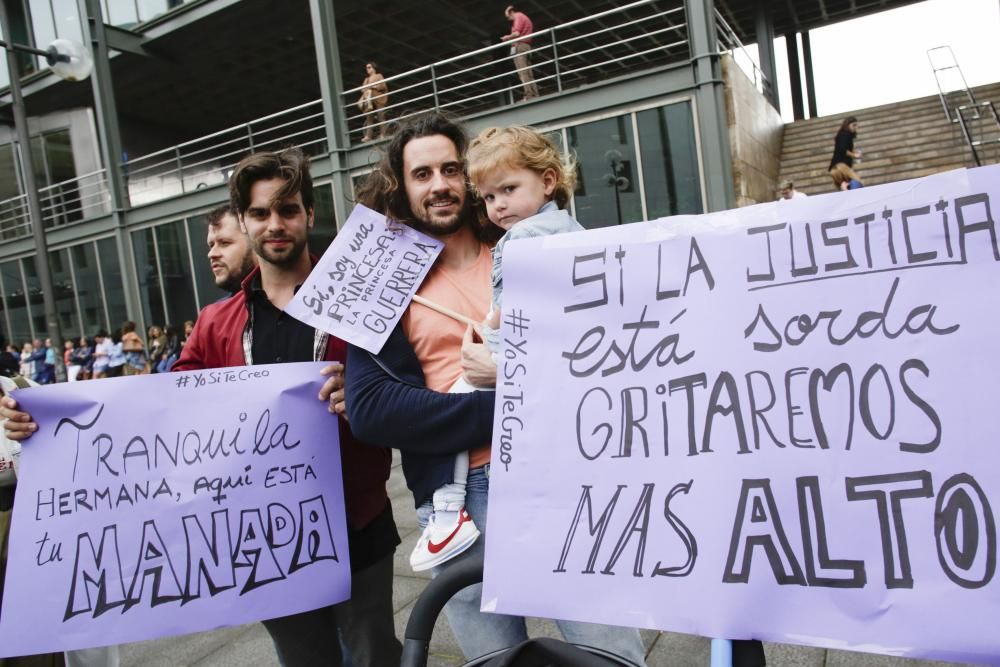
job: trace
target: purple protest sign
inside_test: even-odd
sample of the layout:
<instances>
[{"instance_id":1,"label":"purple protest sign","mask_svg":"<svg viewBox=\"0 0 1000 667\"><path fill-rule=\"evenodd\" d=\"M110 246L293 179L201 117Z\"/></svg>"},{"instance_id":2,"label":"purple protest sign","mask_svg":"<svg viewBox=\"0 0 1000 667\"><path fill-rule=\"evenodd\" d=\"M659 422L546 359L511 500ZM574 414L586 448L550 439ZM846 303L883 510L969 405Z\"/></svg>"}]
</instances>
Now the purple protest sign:
<instances>
[{"instance_id":1,"label":"purple protest sign","mask_svg":"<svg viewBox=\"0 0 1000 667\"><path fill-rule=\"evenodd\" d=\"M996 577L1000 420L996 400L1000 361L998 325L1000 166L699 216L514 242L505 248L505 295L492 466L483 609L491 611L654 628L717 637L746 638L967 662L999 663L1000 582Z\"/></svg>"},{"instance_id":2,"label":"purple protest sign","mask_svg":"<svg viewBox=\"0 0 1000 667\"><path fill-rule=\"evenodd\" d=\"M17 399L39 424L39 430L23 448L0 624L0 652L7 656L107 645L204 630L297 613L348 599L350 592L350 568L347 545L337 420L316 397L322 384L321 363L298 363L163 374L57 385L17 391Z\"/></svg>"},{"instance_id":3,"label":"purple protest sign","mask_svg":"<svg viewBox=\"0 0 1000 667\"><path fill-rule=\"evenodd\" d=\"M374 353L378 353L401 317L443 247L443 243L401 224L395 222L359 204L285 310L292 316L314 327Z\"/></svg>"}]
</instances>

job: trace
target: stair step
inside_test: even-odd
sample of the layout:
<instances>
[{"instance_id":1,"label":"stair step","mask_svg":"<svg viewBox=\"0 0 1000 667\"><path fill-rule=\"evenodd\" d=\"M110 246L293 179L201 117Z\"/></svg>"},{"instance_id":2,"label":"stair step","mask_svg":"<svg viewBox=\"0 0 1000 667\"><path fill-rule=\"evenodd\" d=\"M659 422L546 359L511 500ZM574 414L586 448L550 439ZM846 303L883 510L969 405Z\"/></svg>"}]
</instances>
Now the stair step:
<instances>
[{"instance_id":1,"label":"stair step","mask_svg":"<svg viewBox=\"0 0 1000 667\"><path fill-rule=\"evenodd\" d=\"M779 180L792 180L798 190L811 194L830 192L834 188L827 169L833 150L834 137L844 118L855 115L860 122L862 130L856 140L865 157L854 166L867 186L919 177L974 165L972 153L964 138L960 125L949 121L945 116L938 95L925 97L795 122L784 126L781 162ZM977 119L970 119L968 126L983 164L1000 162L1000 131L990 114ZM1000 82L972 89L978 103L991 99L1000 104Z\"/></svg>"}]
</instances>

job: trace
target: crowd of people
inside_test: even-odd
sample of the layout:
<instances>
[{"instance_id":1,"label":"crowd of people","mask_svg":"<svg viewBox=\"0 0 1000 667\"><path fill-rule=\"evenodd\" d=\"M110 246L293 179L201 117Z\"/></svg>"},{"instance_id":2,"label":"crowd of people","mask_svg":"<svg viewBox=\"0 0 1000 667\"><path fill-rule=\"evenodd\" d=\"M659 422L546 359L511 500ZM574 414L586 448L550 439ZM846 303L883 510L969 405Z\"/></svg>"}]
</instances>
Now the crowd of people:
<instances>
[{"instance_id":1,"label":"crowd of people","mask_svg":"<svg viewBox=\"0 0 1000 667\"><path fill-rule=\"evenodd\" d=\"M153 325L148 328L145 341L136 330L136 324L129 320L110 333L102 328L91 337L85 336L64 341L61 353L67 382L150 373L168 372L179 357L182 349L195 324L194 320L188 320L181 327ZM2 366L17 369L20 375L38 384L56 383L56 357L59 353L50 338L25 343L19 348L15 345L7 345L2 353L6 358Z\"/></svg>"}]
</instances>

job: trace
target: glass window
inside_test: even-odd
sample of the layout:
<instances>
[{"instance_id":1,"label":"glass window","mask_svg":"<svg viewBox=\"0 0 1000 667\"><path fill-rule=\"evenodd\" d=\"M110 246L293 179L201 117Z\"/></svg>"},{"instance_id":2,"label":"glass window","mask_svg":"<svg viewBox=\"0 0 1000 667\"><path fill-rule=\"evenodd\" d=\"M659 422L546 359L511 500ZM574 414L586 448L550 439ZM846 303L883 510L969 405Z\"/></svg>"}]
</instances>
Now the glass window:
<instances>
[{"instance_id":1,"label":"glass window","mask_svg":"<svg viewBox=\"0 0 1000 667\"><path fill-rule=\"evenodd\" d=\"M58 224L64 224L82 219L79 185L74 180L77 175L71 147L70 131L66 129L44 134L45 165L49 184L59 184L48 191L41 193L44 217Z\"/></svg>"},{"instance_id":2,"label":"glass window","mask_svg":"<svg viewBox=\"0 0 1000 667\"><path fill-rule=\"evenodd\" d=\"M679 214L698 214L703 212L698 162L693 121L690 102L682 102L637 113L637 124L642 147L642 165L648 218L652 219Z\"/></svg>"},{"instance_id":3,"label":"glass window","mask_svg":"<svg viewBox=\"0 0 1000 667\"><path fill-rule=\"evenodd\" d=\"M138 1L139 21L144 22L148 21L164 13L169 9L167 0L142 0Z\"/></svg>"},{"instance_id":4,"label":"glass window","mask_svg":"<svg viewBox=\"0 0 1000 667\"><path fill-rule=\"evenodd\" d=\"M69 262L70 254L68 248L56 251L51 251L49 255L56 309L59 319L60 330L64 339L69 338L78 339L82 332L80 326L71 271ZM61 340L57 344L61 347Z\"/></svg>"},{"instance_id":5,"label":"glass window","mask_svg":"<svg viewBox=\"0 0 1000 667\"><path fill-rule=\"evenodd\" d=\"M16 167L13 144L0 145L0 200L5 200L20 195L20 189L16 172Z\"/></svg>"},{"instance_id":6,"label":"glass window","mask_svg":"<svg viewBox=\"0 0 1000 667\"><path fill-rule=\"evenodd\" d=\"M153 233L151 229L144 229L132 232L132 241L143 316L143 320L147 327L153 324L166 324L166 317L160 285L160 276L157 266ZM116 322L112 320L113 326L118 326Z\"/></svg>"},{"instance_id":7,"label":"glass window","mask_svg":"<svg viewBox=\"0 0 1000 667\"><path fill-rule=\"evenodd\" d=\"M52 6L54 10L54 18L55 28L58 38L74 40L78 42L83 42L82 30L80 26L79 13L76 0L52 0Z\"/></svg>"},{"instance_id":8,"label":"glass window","mask_svg":"<svg viewBox=\"0 0 1000 667\"><path fill-rule=\"evenodd\" d=\"M40 282L38 276L34 257L29 257L20 260L24 272L27 295L28 311L32 321L36 338L44 338L48 336L48 329L45 316L43 299Z\"/></svg>"},{"instance_id":9,"label":"glass window","mask_svg":"<svg viewBox=\"0 0 1000 667\"><path fill-rule=\"evenodd\" d=\"M206 216L202 215L187 219L188 231L192 248L194 282L198 291L199 300L202 308L228 296L228 292L216 287L207 254L207 223Z\"/></svg>"},{"instance_id":10,"label":"glass window","mask_svg":"<svg viewBox=\"0 0 1000 667\"><path fill-rule=\"evenodd\" d=\"M159 226L153 228L156 236L160 263L160 273L167 301L165 318L147 320L147 327L153 324L164 326L170 324L179 324L188 319L195 319L198 311L195 299L186 239L183 227L183 220Z\"/></svg>"},{"instance_id":11,"label":"glass window","mask_svg":"<svg viewBox=\"0 0 1000 667\"><path fill-rule=\"evenodd\" d=\"M34 36L34 43L38 49L47 49L51 42L56 39L56 33L53 19L52 10L49 0L28 0L29 9Z\"/></svg>"},{"instance_id":12,"label":"glass window","mask_svg":"<svg viewBox=\"0 0 1000 667\"><path fill-rule=\"evenodd\" d=\"M4 294L8 311L11 329L10 334L11 340L18 348L32 339L28 308L26 304L24 288L18 260L13 260L0 264L0 274L2 278Z\"/></svg>"},{"instance_id":13,"label":"glass window","mask_svg":"<svg viewBox=\"0 0 1000 667\"><path fill-rule=\"evenodd\" d=\"M104 16L107 23L113 26L124 27L130 27L138 22L135 0L104 0L105 10Z\"/></svg>"},{"instance_id":14,"label":"glass window","mask_svg":"<svg viewBox=\"0 0 1000 667\"><path fill-rule=\"evenodd\" d=\"M105 297L104 301L112 327L117 327L129 318L124 293L124 281L118 255L116 239L111 237L96 241L99 267L102 274Z\"/></svg>"},{"instance_id":15,"label":"glass window","mask_svg":"<svg viewBox=\"0 0 1000 667\"><path fill-rule=\"evenodd\" d=\"M85 243L70 248L71 258L77 286L77 296L83 321L82 326L82 334L90 337L100 329L107 327L104 301L101 294L101 281L97 265L96 251L93 243Z\"/></svg>"},{"instance_id":16,"label":"glass window","mask_svg":"<svg viewBox=\"0 0 1000 667\"><path fill-rule=\"evenodd\" d=\"M569 146L577 161L578 181L574 197L576 219L586 228L602 227L642 220L642 208L636 177L634 147L629 114L617 117L605 119L568 128Z\"/></svg>"},{"instance_id":17,"label":"glass window","mask_svg":"<svg viewBox=\"0 0 1000 667\"><path fill-rule=\"evenodd\" d=\"M319 257L323 254L338 232L333 203L333 190L330 184L314 186L314 226L309 235L309 251Z\"/></svg>"}]
</instances>

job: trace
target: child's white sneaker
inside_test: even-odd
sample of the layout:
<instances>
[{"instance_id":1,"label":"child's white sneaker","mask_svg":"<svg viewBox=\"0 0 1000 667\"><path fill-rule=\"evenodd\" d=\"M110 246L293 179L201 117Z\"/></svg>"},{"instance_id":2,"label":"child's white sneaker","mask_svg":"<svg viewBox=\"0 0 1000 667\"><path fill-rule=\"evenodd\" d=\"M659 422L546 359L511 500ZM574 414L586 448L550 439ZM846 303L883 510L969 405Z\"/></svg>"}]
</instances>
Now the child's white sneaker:
<instances>
[{"instance_id":1,"label":"child's white sneaker","mask_svg":"<svg viewBox=\"0 0 1000 667\"><path fill-rule=\"evenodd\" d=\"M409 558L413 571L424 571L448 561L466 550L474 544L480 533L464 506L459 512L455 513L456 519L443 524L439 523L437 511L432 515Z\"/></svg>"}]
</instances>

